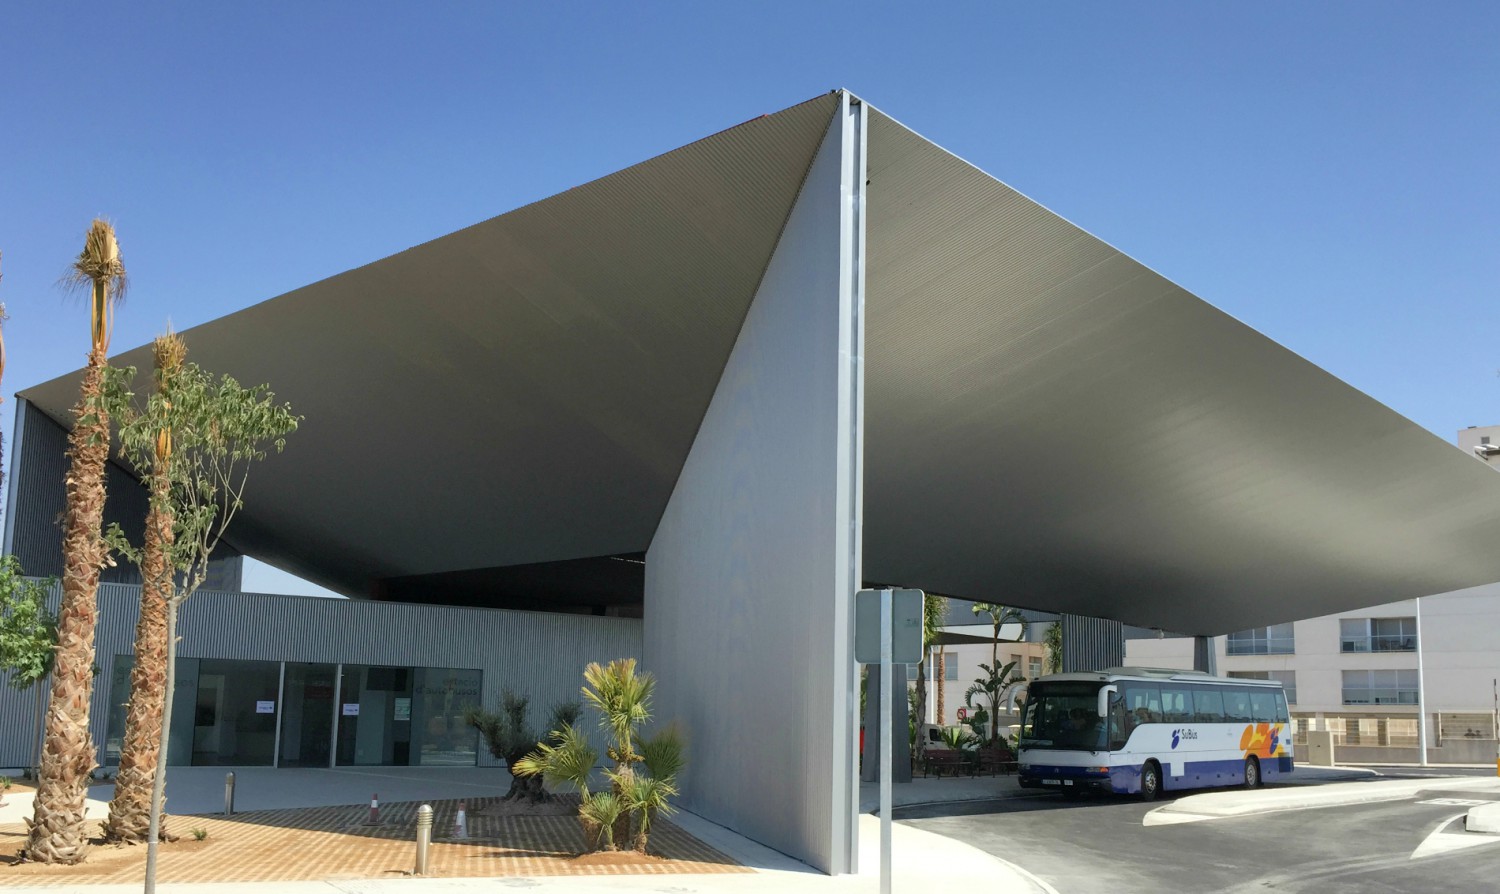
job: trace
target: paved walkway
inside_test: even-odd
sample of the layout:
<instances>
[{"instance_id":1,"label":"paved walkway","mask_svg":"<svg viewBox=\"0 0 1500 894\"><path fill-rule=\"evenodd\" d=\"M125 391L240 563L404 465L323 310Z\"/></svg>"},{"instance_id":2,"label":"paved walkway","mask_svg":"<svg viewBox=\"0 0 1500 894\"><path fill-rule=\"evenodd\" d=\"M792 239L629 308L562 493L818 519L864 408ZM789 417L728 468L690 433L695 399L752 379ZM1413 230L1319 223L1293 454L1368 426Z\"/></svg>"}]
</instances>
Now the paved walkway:
<instances>
[{"instance_id":1,"label":"paved walkway","mask_svg":"<svg viewBox=\"0 0 1500 894\"><path fill-rule=\"evenodd\" d=\"M508 789L509 775L503 769L390 768L315 770L248 768L237 770L236 810L247 813L234 818L182 816L190 811L208 814L222 812L224 771L216 768L177 768L172 771L169 804L178 833L198 825L209 829L209 843L246 836L227 824L252 822L265 813L293 807L340 807L333 811L308 811L333 818L344 829L367 808L369 795L378 791L386 810L412 810L417 802L440 803L447 812L454 798L492 798ZM339 867L320 859L317 847L287 850L281 858L290 868L274 880L217 884L197 879L160 885L162 893L203 892L207 894L357 894L392 892L461 892L491 890L498 884L520 884L546 892L661 891L665 881L658 873L601 877L516 876L500 881L452 877L424 879L377 877L409 863L410 838L404 826L388 835L378 833L366 842L375 863ZM675 893L728 892L791 894L849 894L872 891L878 870L878 785L862 784L860 794L860 872L832 878L693 814L680 813L673 818L679 828L704 848L697 854L718 854L713 874L674 874L668 884ZM897 889L928 889L944 883L969 884L979 877L994 894L1044 894L1051 889L1021 869L968 845L898 823L893 828L893 881ZM1050 796L1019 788L1013 775L992 777L924 778L893 786L894 805ZM1263 790L1267 794L1304 790L1312 793L1320 782L1376 778L1367 770L1300 767L1293 778L1299 785ZM89 884L90 894L138 891L138 881L127 884ZM0 809L0 824L30 814L19 797L15 806ZM91 811L101 816L110 786L92 788ZM302 868L315 861L326 874L322 880L308 880ZM46 887L12 887L6 879L9 891L57 891L57 881ZM731 863L753 871L723 872ZM450 822L445 812L436 827Z\"/></svg>"}]
</instances>

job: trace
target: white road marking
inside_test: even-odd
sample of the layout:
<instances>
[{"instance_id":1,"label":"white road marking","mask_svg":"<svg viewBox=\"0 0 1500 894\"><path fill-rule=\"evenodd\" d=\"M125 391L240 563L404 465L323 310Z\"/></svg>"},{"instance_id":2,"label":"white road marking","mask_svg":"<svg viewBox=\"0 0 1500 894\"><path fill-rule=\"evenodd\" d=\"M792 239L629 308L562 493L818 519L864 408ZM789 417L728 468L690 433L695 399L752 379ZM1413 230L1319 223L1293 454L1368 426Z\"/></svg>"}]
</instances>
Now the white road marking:
<instances>
[{"instance_id":1,"label":"white road marking","mask_svg":"<svg viewBox=\"0 0 1500 894\"><path fill-rule=\"evenodd\" d=\"M1441 821L1420 845L1414 850L1409 859L1413 860L1423 858L1441 855L1480 846L1500 843L1500 836L1462 831L1454 832L1446 831L1449 825L1464 818L1467 814L1456 814Z\"/></svg>"},{"instance_id":2,"label":"white road marking","mask_svg":"<svg viewBox=\"0 0 1500 894\"><path fill-rule=\"evenodd\" d=\"M1492 802L1488 800L1480 799L1446 798L1436 798L1434 799L1417 801L1416 804L1471 807L1476 806L1481 806Z\"/></svg>"}]
</instances>

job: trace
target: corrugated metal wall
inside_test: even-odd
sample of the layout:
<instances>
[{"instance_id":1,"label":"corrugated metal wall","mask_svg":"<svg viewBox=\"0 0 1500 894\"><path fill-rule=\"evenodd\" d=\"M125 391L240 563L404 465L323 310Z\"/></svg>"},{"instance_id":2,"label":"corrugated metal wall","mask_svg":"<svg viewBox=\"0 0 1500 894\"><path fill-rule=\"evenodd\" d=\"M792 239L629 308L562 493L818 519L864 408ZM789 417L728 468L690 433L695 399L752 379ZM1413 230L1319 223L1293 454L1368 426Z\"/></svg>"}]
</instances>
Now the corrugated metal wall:
<instances>
[{"instance_id":1,"label":"corrugated metal wall","mask_svg":"<svg viewBox=\"0 0 1500 894\"><path fill-rule=\"evenodd\" d=\"M507 686L532 698L532 720L542 722L553 703L577 699L586 663L641 655L641 620L632 619L290 596L200 591L185 604L179 621L181 657L388 665L395 666L477 668L483 672L483 702L496 705ZM92 733L96 744L104 743L114 655L132 653L140 590L134 585L102 584L99 593L100 614L96 637L96 662L100 668L91 709ZM18 767L26 764L36 693L0 689L0 767ZM481 747L481 765L493 764Z\"/></svg>"},{"instance_id":2,"label":"corrugated metal wall","mask_svg":"<svg viewBox=\"0 0 1500 894\"><path fill-rule=\"evenodd\" d=\"M1120 666L1124 665L1124 631L1121 622L1069 614L1061 614L1063 649L1062 672L1080 672Z\"/></svg>"},{"instance_id":3,"label":"corrugated metal wall","mask_svg":"<svg viewBox=\"0 0 1500 894\"><path fill-rule=\"evenodd\" d=\"M26 573L39 577L58 576L63 571L61 519L66 506L65 477L69 467L67 455L67 431L28 401L18 399L16 414L17 437L12 456L6 551L17 557ZM106 500L104 526L117 522L133 541L140 542L148 507L146 490L133 476L112 461L106 467ZM238 552L225 542L215 551L216 560L211 564L208 587L233 591L239 589L241 564ZM126 561L106 568L101 573L102 582L139 583L138 569Z\"/></svg>"}]
</instances>

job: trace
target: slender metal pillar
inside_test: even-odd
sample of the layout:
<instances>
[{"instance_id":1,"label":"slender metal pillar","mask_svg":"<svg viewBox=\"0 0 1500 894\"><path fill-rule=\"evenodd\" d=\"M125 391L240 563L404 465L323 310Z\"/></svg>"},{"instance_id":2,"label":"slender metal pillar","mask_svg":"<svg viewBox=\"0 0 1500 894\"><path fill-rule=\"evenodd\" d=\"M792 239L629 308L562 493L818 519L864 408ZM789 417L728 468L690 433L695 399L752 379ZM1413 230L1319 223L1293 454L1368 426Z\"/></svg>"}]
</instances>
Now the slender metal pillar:
<instances>
[{"instance_id":1,"label":"slender metal pillar","mask_svg":"<svg viewBox=\"0 0 1500 894\"><path fill-rule=\"evenodd\" d=\"M880 788L880 894L891 894L892 800L892 758L891 735L884 735L881 741L879 782ZM880 672L882 695L880 702L880 725L882 730L889 733L892 721L891 699L883 696L892 691L892 609L893 593L889 588L881 591L880 613L881 625L881 651Z\"/></svg>"},{"instance_id":2,"label":"slender metal pillar","mask_svg":"<svg viewBox=\"0 0 1500 894\"><path fill-rule=\"evenodd\" d=\"M1425 676L1423 668L1423 647L1421 625L1421 597L1415 599L1416 607L1415 615L1416 633L1416 653L1418 680L1417 700L1419 765L1424 767L1428 766L1428 744L1425 687Z\"/></svg>"},{"instance_id":3,"label":"slender metal pillar","mask_svg":"<svg viewBox=\"0 0 1500 894\"><path fill-rule=\"evenodd\" d=\"M1217 675L1216 645L1214 636L1194 636L1194 664L1193 669L1213 675Z\"/></svg>"},{"instance_id":4,"label":"slender metal pillar","mask_svg":"<svg viewBox=\"0 0 1500 894\"><path fill-rule=\"evenodd\" d=\"M273 768L280 768L279 759L281 744L281 735L284 700L286 661L280 661L279 666L279 673L277 699L275 710L275 727L273 749Z\"/></svg>"},{"instance_id":5,"label":"slender metal pillar","mask_svg":"<svg viewBox=\"0 0 1500 894\"><path fill-rule=\"evenodd\" d=\"M330 746L329 767L332 768L336 766L339 725L342 717L341 693L342 673L342 663L336 664L334 696L332 708L333 712L333 720Z\"/></svg>"},{"instance_id":6,"label":"slender metal pillar","mask_svg":"<svg viewBox=\"0 0 1500 894\"><path fill-rule=\"evenodd\" d=\"M834 772L831 871L852 873L858 870L859 785L858 780L858 670L852 655L854 635L854 595L863 585L862 550L864 425L865 405L865 321L868 149L869 108L865 103L845 90L840 101L840 273L839 291L840 311L847 323L840 335L840 393L847 396L847 453L839 458L846 477L841 484L848 509L846 536L842 538L840 560L845 562L839 604L843 618L835 617L836 630L842 629L843 637L833 648L837 690L844 701L835 714L837 750ZM841 768L836 759L841 756L849 764Z\"/></svg>"}]
</instances>

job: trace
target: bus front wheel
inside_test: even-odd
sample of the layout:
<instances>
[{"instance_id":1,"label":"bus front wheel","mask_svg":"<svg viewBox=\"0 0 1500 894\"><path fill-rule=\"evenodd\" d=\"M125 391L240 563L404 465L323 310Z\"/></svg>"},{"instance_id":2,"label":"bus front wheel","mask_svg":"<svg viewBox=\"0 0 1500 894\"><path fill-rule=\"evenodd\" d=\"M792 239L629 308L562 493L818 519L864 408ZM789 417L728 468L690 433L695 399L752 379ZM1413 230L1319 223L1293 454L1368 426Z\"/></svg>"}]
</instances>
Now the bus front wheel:
<instances>
[{"instance_id":1,"label":"bus front wheel","mask_svg":"<svg viewBox=\"0 0 1500 894\"><path fill-rule=\"evenodd\" d=\"M1258 788L1262 782L1261 777L1259 764L1257 758L1251 757L1245 761L1244 776L1244 788Z\"/></svg>"},{"instance_id":2,"label":"bus front wheel","mask_svg":"<svg viewBox=\"0 0 1500 894\"><path fill-rule=\"evenodd\" d=\"M1143 801L1155 801L1159 795L1161 790L1161 779L1159 765L1154 761L1148 761L1143 767L1141 773L1141 779L1140 796Z\"/></svg>"}]
</instances>

